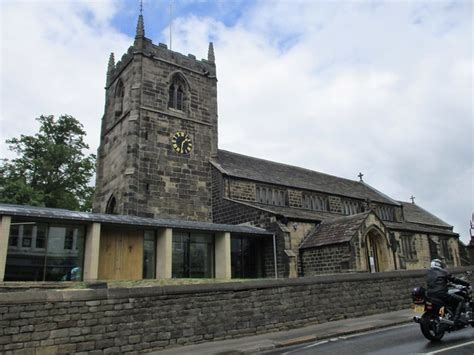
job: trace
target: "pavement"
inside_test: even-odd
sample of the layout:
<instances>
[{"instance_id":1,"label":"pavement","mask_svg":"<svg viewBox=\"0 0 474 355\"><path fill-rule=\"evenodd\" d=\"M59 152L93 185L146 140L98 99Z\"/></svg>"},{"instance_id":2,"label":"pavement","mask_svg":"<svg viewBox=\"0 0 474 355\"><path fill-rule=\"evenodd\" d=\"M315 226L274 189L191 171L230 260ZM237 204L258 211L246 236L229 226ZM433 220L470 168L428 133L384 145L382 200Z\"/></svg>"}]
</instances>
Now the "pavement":
<instances>
[{"instance_id":1,"label":"pavement","mask_svg":"<svg viewBox=\"0 0 474 355\"><path fill-rule=\"evenodd\" d=\"M412 309L372 315L363 317L339 320L309 326L301 328L262 334L259 335L202 343L194 345L178 347L151 353L149 354L164 354L168 355L179 354L208 354L231 355L256 353L289 346L352 334L364 332L410 322L414 314Z\"/></svg>"}]
</instances>

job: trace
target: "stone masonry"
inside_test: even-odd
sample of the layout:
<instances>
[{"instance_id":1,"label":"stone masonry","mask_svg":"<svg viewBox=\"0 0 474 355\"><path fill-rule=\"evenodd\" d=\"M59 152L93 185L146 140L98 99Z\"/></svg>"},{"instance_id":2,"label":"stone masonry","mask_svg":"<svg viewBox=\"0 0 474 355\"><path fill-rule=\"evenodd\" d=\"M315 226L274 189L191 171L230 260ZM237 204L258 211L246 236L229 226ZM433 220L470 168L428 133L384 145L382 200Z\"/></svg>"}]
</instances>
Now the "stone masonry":
<instances>
[{"instance_id":1,"label":"stone masonry","mask_svg":"<svg viewBox=\"0 0 474 355\"><path fill-rule=\"evenodd\" d=\"M116 65L111 57L107 77L105 110L102 124L101 142L98 153L97 185L94 206L94 212L106 212L107 204L114 197L117 205L115 213L152 217L165 217L204 221L211 221L211 181L209 159L217 153L217 84L215 64L211 51L208 60L198 60L192 55L187 56L168 50L165 44L155 45L144 36L143 20L140 16L135 43ZM183 107L176 109L169 106L171 86L175 77L179 77L184 82L183 97ZM188 154L179 153L172 148L172 137L178 132L185 132L192 140L192 151Z\"/></svg>"},{"instance_id":2,"label":"stone masonry","mask_svg":"<svg viewBox=\"0 0 474 355\"><path fill-rule=\"evenodd\" d=\"M137 288L124 288L93 290L45 291L0 293L0 354L64 353L93 354L145 352L208 341L232 338L294 328L333 320L356 317L408 308L411 302L410 292L413 287L424 284L425 271L399 271L390 273L368 274L345 274L282 280L272 280L238 283Z\"/></svg>"}]
</instances>

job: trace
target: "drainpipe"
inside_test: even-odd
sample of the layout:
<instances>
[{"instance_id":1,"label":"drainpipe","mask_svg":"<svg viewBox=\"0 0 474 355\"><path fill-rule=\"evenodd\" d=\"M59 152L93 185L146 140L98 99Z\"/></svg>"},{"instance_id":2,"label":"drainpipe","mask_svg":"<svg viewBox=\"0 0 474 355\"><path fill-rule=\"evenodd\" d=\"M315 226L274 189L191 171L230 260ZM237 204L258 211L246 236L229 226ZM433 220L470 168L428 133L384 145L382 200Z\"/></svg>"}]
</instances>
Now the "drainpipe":
<instances>
[{"instance_id":1,"label":"drainpipe","mask_svg":"<svg viewBox=\"0 0 474 355\"><path fill-rule=\"evenodd\" d=\"M278 277L277 264L276 247L276 236L277 235L273 234L273 247L274 261L275 279L279 278Z\"/></svg>"}]
</instances>

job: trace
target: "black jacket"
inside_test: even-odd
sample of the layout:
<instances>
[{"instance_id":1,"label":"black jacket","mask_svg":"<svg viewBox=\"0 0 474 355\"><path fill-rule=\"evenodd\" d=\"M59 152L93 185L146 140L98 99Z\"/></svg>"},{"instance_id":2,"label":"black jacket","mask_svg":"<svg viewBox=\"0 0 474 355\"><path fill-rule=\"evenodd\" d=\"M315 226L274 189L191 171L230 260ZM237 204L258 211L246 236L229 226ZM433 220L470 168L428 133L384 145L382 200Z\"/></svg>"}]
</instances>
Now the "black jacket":
<instances>
[{"instance_id":1,"label":"black jacket","mask_svg":"<svg viewBox=\"0 0 474 355\"><path fill-rule=\"evenodd\" d=\"M470 285L470 283L455 277L445 270L434 268L432 268L427 271L427 289L429 297L435 297L442 298L447 295L448 289L448 282L461 285L468 286Z\"/></svg>"}]
</instances>

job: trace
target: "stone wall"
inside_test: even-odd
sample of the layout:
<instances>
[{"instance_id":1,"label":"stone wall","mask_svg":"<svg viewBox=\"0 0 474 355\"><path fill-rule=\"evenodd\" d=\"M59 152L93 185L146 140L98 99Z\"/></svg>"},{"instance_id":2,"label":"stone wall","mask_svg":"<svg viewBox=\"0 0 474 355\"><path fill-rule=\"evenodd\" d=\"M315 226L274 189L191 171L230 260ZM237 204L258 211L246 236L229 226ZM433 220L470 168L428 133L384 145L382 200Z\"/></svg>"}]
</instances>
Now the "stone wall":
<instances>
[{"instance_id":1,"label":"stone wall","mask_svg":"<svg viewBox=\"0 0 474 355\"><path fill-rule=\"evenodd\" d=\"M345 274L294 279L201 285L152 287L127 289L123 288L88 290L17 292L0 293L0 354L32 354L39 350L43 353L136 353L207 341L224 339L288 329L332 320L355 317L403 309L410 306L410 291L413 287L424 283L425 271L401 271L389 273L369 274Z\"/></svg>"},{"instance_id":2,"label":"stone wall","mask_svg":"<svg viewBox=\"0 0 474 355\"><path fill-rule=\"evenodd\" d=\"M242 180L232 179L234 180L229 180L230 188L230 198L247 201L256 202L256 188L255 183L249 182Z\"/></svg>"},{"instance_id":3,"label":"stone wall","mask_svg":"<svg viewBox=\"0 0 474 355\"><path fill-rule=\"evenodd\" d=\"M321 274L336 273L345 272L343 271L351 268L351 251L349 243L339 244L316 248L300 250L300 269L303 276L309 276Z\"/></svg>"}]
</instances>

